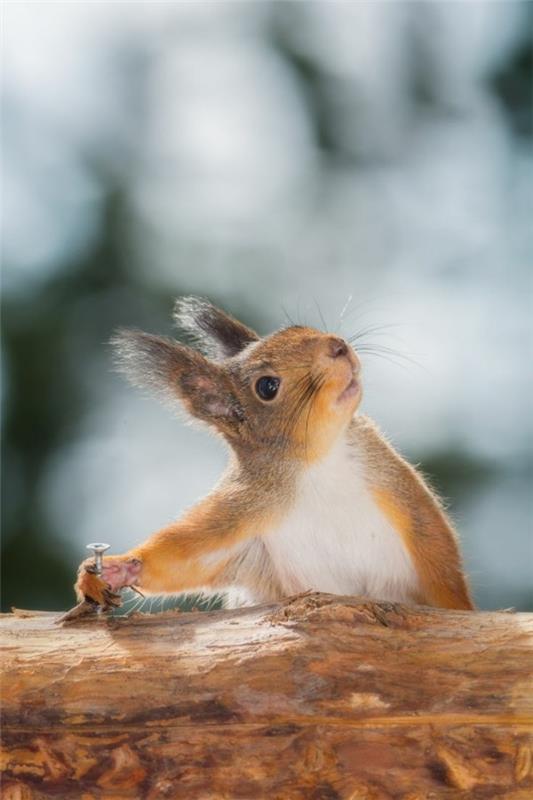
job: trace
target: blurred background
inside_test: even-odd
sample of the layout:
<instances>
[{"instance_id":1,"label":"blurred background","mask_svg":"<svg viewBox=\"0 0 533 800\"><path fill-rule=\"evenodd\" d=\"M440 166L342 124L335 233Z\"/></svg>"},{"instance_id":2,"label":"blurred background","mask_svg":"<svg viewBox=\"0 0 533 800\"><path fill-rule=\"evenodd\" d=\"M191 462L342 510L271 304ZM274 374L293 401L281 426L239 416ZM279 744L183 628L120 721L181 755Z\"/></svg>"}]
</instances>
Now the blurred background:
<instances>
[{"instance_id":1,"label":"blurred background","mask_svg":"<svg viewBox=\"0 0 533 800\"><path fill-rule=\"evenodd\" d=\"M364 354L365 388L364 411L374 417L404 455L420 464L447 500L462 539L476 600L484 608L533 609L532 361L533 173L532 60L533 3L337 2L19 3L4 6L3 105L3 478L2 482L3 606L57 609L71 606L73 575L89 541L108 540L116 553L129 548L178 515L212 486L226 462L223 446L128 387L112 371L107 341L114 327L128 325L170 334L173 297L187 293L202 294L265 334L291 319L349 335L362 331L376 352Z\"/></svg>"}]
</instances>

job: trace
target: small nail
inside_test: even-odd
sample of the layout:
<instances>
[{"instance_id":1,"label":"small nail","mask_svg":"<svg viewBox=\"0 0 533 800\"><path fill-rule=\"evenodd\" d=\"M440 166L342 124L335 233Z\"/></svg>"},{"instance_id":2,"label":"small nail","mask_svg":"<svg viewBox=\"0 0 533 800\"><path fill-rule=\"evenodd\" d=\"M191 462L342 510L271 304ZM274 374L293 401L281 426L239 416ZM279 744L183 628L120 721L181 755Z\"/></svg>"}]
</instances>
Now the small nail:
<instances>
[{"instance_id":1,"label":"small nail","mask_svg":"<svg viewBox=\"0 0 533 800\"><path fill-rule=\"evenodd\" d=\"M94 554L96 575L101 575L102 573L103 560L102 559L103 554L110 548L110 545L106 543L91 543L86 545L86 548L93 551Z\"/></svg>"}]
</instances>

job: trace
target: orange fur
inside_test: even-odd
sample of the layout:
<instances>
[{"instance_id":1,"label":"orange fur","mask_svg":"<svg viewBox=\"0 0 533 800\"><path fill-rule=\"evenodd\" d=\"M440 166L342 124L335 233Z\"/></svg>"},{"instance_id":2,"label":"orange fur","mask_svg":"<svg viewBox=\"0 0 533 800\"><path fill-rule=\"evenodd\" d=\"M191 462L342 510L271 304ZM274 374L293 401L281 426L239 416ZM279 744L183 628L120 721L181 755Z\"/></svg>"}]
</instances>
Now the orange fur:
<instances>
[{"instance_id":1,"label":"orange fur","mask_svg":"<svg viewBox=\"0 0 533 800\"><path fill-rule=\"evenodd\" d=\"M147 386L178 400L196 417L217 429L233 450L229 468L216 490L174 523L162 529L125 555L106 558L103 565L135 558L142 564L137 583L148 592L176 592L204 587L220 587L235 583L246 586L260 599L276 599L284 593L283 582L273 566L266 543L268 534L294 504L300 474L325 456L341 436L345 436L357 454L353 469L360 469L376 503L402 539L414 565L422 591L419 601L449 608L472 608L455 534L438 501L416 470L402 459L367 418L354 415L361 398L358 356L339 338L297 325L260 340L256 333L204 301L190 298L179 303L178 318L189 332L197 333L211 359L173 340L136 332L123 332L114 339L122 367L136 385ZM280 390L271 398L261 398L256 382L263 376L276 376ZM77 593L102 598L101 587L94 578L86 578L81 569Z\"/></svg>"},{"instance_id":2,"label":"orange fur","mask_svg":"<svg viewBox=\"0 0 533 800\"><path fill-rule=\"evenodd\" d=\"M178 585L180 591L217 584L217 578L227 564L227 560L223 552L246 538L249 529L243 524L232 527L227 522L224 528L222 519L217 529L201 528L201 520L195 519L190 528L186 520L169 525L152 536L147 542L131 551L128 555L141 559L143 563L142 580L140 585L149 592L175 592ZM201 556L207 554L216 554L217 550L221 551L220 561L214 561L211 565L202 563Z\"/></svg>"},{"instance_id":3,"label":"orange fur","mask_svg":"<svg viewBox=\"0 0 533 800\"><path fill-rule=\"evenodd\" d=\"M372 491L378 505L401 537L414 562L423 590L422 602L440 607L458 609L472 609L473 605L460 568L457 545L452 532L442 513L426 504L422 517L428 526L424 529L417 524L410 512L400 507L399 499L386 490L377 488Z\"/></svg>"},{"instance_id":4,"label":"orange fur","mask_svg":"<svg viewBox=\"0 0 533 800\"><path fill-rule=\"evenodd\" d=\"M252 493L232 488L227 480L220 488L191 510L181 519L169 525L152 535L147 541L123 555L104 558L104 563L116 560L141 559L143 567L138 585L149 593L170 593L203 587L226 585L223 578L228 571L231 560L227 553L239 545L243 546L259 532L266 529L276 516L272 509L263 507L260 496L253 500Z\"/></svg>"}]
</instances>

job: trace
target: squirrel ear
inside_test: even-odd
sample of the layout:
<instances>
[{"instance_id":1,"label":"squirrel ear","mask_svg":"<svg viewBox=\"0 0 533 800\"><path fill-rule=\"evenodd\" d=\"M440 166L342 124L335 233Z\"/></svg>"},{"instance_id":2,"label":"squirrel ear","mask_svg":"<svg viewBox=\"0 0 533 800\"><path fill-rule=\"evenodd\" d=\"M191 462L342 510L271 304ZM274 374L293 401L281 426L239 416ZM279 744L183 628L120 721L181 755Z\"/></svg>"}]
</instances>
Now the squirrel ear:
<instances>
[{"instance_id":1,"label":"squirrel ear","mask_svg":"<svg viewBox=\"0 0 533 800\"><path fill-rule=\"evenodd\" d=\"M191 334L202 350L207 355L218 360L229 358L239 353L247 345L260 339L254 331L219 309L203 298L193 297L186 297L176 300L174 312L174 318L179 328Z\"/></svg>"},{"instance_id":2,"label":"squirrel ear","mask_svg":"<svg viewBox=\"0 0 533 800\"><path fill-rule=\"evenodd\" d=\"M235 395L230 378L222 367L210 361L198 352L170 338L157 336L134 330L119 330L111 340L117 368L136 386L153 391L164 399L180 400L190 413L206 422L225 421L229 423L241 422L244 418L244 413Z\"/></svg>"}]
</instances>

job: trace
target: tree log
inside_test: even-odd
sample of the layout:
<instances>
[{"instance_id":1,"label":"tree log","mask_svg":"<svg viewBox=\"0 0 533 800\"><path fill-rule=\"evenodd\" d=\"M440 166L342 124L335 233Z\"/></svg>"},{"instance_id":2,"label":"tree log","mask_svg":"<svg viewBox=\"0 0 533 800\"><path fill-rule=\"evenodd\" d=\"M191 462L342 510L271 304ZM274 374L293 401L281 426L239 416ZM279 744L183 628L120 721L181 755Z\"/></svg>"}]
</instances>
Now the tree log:
<instances>
[{"instance_id":1,"label":"tree log","mask_svg":"<svg viewBox=\"0 0 533 800\"><path fill-rule=\"evenodd\" d=\"M356 800L458 798L507 798L529 800L533 797L533 722L532 649L533 615L501 612L456 612L365 601L358 598L309 593L275 605L209 613L168 613L120 618L101 617L60 627L55 616L3 616L3 797L7 800L38 798L128 798L201 800Z\"/></svg>"}]
</instances>

